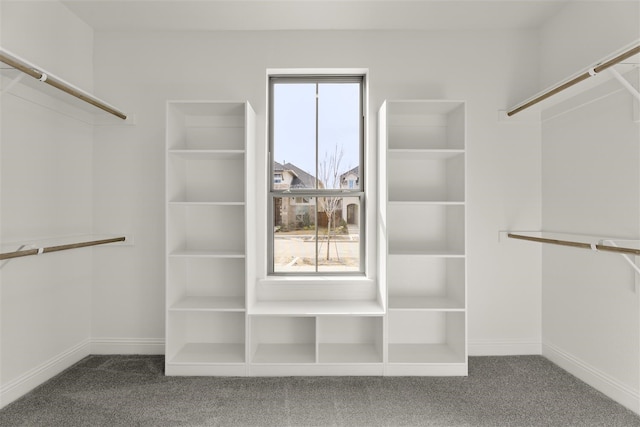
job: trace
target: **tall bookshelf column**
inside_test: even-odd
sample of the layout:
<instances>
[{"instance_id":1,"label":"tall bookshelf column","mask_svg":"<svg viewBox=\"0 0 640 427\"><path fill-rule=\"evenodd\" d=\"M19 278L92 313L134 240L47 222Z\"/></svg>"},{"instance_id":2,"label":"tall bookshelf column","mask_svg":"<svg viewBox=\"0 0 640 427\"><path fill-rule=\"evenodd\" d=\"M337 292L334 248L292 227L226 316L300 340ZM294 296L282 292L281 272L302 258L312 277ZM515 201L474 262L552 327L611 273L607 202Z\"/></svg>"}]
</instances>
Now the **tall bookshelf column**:
<instances>
[{"instance_id":1,"label":"tall bookshelf column","mask_svg":"<svg viewBox=\"0 0 640 427\"><path fill-rule=\"evenodd\" d=\"M381 279L386 281L388 296L388 312L386 318L386 344L385 375L467 375L466 281L465 130L465 104L460 101L411 100L407 101L385 101L379 112L380 176L382 229L380 235Z\"/></svg>"},{"instance_id":2,"label":"tall bookshelf column","mask_svg":"<svg viewBox=\"0 0 640 427\"><path fill-rule=\"evenodd\" d=\"M254 210L250 204L253 199L252 179L246 178L251 169L255 114L247 102L196 102L170 101L167 105L166 144L166 358L165 371L167 375L246 375L247 344L246 284L251 258L249 252Z\"/></svg>"}]
</instances>

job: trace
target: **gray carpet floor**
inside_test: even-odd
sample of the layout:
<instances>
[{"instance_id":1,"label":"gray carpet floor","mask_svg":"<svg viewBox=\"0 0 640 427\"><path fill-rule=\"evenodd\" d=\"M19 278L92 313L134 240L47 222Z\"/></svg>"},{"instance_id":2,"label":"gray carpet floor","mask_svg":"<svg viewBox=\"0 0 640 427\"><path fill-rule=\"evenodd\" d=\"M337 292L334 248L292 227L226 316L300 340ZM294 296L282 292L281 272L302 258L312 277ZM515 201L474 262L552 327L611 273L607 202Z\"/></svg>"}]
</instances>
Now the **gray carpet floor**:
<instances>
[{"instance_id":1,"label":"gray carpet floor","mask_svg":"<svg viewBox=\"0 0 640 427\"><path fill-rule=\"evenodd\" d=\"M332 426L640 426L640 417L621 406L540 356L496 357L472 357L469 361L469 377L461 377L169 377L163 376L163 356L90 356L0 411L0 426Z\"/></svg>"}]
</instances>

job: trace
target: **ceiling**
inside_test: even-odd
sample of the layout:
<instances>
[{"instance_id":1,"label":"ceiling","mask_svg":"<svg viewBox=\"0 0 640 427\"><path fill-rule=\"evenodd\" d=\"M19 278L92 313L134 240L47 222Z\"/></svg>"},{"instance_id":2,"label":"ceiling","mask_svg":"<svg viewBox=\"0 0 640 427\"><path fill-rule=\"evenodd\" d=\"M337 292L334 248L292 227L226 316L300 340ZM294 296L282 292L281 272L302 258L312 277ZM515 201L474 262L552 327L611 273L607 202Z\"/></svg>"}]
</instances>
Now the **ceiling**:
<instances>
[{"instance_id":1,"label":"ceiling","mask_svg":"<svg viewBox=\"0 0 640 427\"><path fill-rule=\"evenodd\" d=\"M539 27L566 4L568 0L504 0L498 1L476 0L61 0L70 10L97 31L142 31L165 30L179 31L244 30L469 30L499 29L534 29Z\"/></svg>"}]
</instances>

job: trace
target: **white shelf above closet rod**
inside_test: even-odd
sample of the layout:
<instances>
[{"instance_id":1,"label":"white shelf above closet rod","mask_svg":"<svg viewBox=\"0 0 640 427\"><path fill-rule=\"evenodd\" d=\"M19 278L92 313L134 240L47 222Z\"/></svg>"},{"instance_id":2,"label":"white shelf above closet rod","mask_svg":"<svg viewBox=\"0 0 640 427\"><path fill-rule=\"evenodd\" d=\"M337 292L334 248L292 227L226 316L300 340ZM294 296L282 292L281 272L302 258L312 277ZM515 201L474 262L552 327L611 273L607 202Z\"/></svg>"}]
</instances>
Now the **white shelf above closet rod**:
<instances>
[{"instance_id":1,"label":"white shelf above closet rod","mask_svg":"<svg viewBox=\"0 0 640 427\"><path fill-rule=\"evenodd\" d=\"M49 85L82 101L100 109L123 120L127 120L127 115L111 105L54 75L8 51L0 46L0 61L21 72L33 78Z\"/></svg>"},{"instance_id":2,"label":"white shelf above closet rod","mask_svg":"<svg viewBox=\"0 0 640 427\"><path fill-rule=\"evenodd\" d=\"M531 99L521 103L507 111L507 116L510 117L526 109L571 87L589 78L594 76L603 71L609 69L615 65L620 63L640 53L640 44L639 44L623 52L611 59L602 62L573 78L538 95ZM630 85L622 83L636 97L637 90ZM614 72L613 75L618 79Z\"/></svg>"}]
</instances>

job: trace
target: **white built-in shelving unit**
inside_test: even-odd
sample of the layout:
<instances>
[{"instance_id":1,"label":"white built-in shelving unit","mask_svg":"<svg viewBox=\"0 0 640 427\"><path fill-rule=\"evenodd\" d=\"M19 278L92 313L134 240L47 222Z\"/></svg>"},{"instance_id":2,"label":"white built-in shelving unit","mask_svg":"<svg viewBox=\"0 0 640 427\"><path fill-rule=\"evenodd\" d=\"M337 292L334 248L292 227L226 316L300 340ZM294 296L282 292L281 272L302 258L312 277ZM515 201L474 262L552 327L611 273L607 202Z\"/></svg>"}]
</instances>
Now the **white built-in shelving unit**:
<instances>
[{"instance_id":1,"label":"white built-in shelving unit","mask_svg":"<svg viewBox=\"0 0 640 427\"><path fill-rule=\"evenodd\" d=\"M386 346L385 375L467 375L466 314L466 266L465 103L460 101L409 100L405 101L385 101L379 112L379 185L380 189L379 258L379 276L386 284L388 295L388 311L386 317Z\"/></svg>"},{"instance_id":2,"label":"white built-in shelving unit","mask_svg":"<svg viewBox=\"0 0 640 427\"><path fill-rule=\"evenodd\" d=\"M247 102L200 102L170 101L167 106L166 212L167 258L166 375L467 375L466 325L466 283L464 103L445 101L386 101L380 112L380 214L378 224L377 274L367 276L257 277L255 259L265 252L255 246L257 216L253 204L257 194L253 151L255 144L255 116Z\"/></svg>"},{"instance_id":3,"label":"white built-in shelving unit","mask_svg":"<svg viewBox=\"0 0 640 427\"><path fill-rule=\"evenodd\" d=\"M245 375L247 356L247 331L246 284L250 270L252 229L254 223L252 161L255 133L255 113L247 102L211 102L171 101L167 103L166 205L166 298L167 304L166 327L166 375Z\"/></svg>"}]
</instances>

